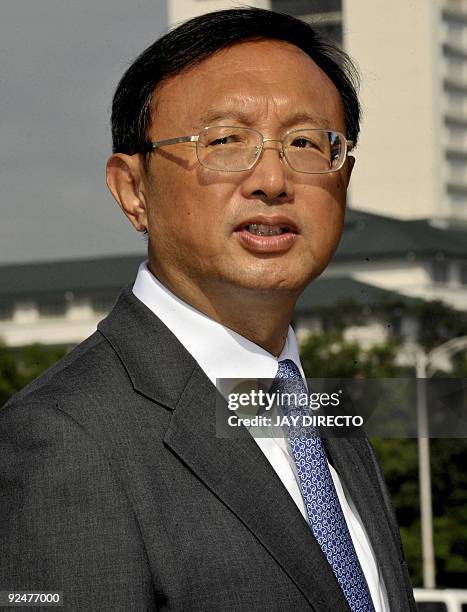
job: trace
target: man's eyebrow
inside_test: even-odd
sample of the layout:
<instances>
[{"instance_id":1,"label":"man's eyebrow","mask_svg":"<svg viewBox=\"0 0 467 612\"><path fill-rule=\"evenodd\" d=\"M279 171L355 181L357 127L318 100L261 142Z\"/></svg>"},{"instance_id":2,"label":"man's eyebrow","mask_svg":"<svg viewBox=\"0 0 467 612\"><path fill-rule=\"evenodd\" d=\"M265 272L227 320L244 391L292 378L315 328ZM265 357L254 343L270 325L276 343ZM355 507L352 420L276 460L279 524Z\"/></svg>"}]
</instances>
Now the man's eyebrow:
<instances>
[{"instance_id":1,"label":"man's eyebrow","mask_svg":"<svg viewBox=\"0 0 467 612\"><path fill-rule=\"evenodd\" d=\"M197 122L197 127L202 128L218 123L220 121L231 121L240 123L249 126L254 126L258 118L256 113L252 114L238 109L228 109L224 110L212 109L202 114ZM328 119L306 112L296 112L286 118L283 123L283 127L289 127L300 124L310 124L318 128L324 128L331 129L333 128Z\"/></svg>"},{"instance_id":2,"label":"man's eyebrow","mask_svg":"<svg viewBox=\"0 0 467 612\"><path fill-rule=\"evenodd\" d=\"M305 124L303 123L311 124L315 127L319 128L323 128L332 129L332 126L328 119L317 115L314 115L308 112L296 112L287 118L287 120L284 124L286 127L298 124Z\"/></svg>"},{"instance_id":3,"label":"man's eyebrow","mask_svg":"<svg viewBox=\"0 0 467 612\"><path fill-rule=\"evenodd\" d=\"M202 114L199 118L198 123L199 127L205 127L224 120L232 121L236 121L246 125L252 125L256 119L251 113L248 113L239 109L227 109L223 110L213 109Z\"/></svg>"}]
</instances>

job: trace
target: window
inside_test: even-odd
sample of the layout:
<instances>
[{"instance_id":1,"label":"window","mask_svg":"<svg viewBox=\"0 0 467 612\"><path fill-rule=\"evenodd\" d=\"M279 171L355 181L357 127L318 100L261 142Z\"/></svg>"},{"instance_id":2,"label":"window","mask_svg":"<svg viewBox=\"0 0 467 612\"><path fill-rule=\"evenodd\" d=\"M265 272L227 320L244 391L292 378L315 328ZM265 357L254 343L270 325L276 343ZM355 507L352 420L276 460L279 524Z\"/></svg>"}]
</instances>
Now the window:
<instances>
[{"instance_id":1,"label":"window","mask_svg":"<svg viewBox=\"0 0 467 612\"><path fill-rule=\"evenodd\" d=\"M463 23L459 21L449 20L447 23L447 29L446 38L449 42L453 43L462 44L463 40L464 28Z\"/></svg>"},{"instance_id":2,"label":"window","mask_svg":"<svg viewBox=\"0 0 467 612\"><path fill-rule=\"evenodd\" d=\"M448 144L453 145L461 146L467 143L466 135L467 135L466 129L464 126L456 124L448 124L447 126L448 140Z\"/></svg>"},{"instance_id":3,"label":"window","mask_svg":"<svg viewBox=\"0 0 467 612\"><path fill-rule=\"evenodd\" d=\"M342 24L342 0L271 0L271 7L272 10L289 14L301 19L311 24L314 29L324 38L342 44L343 39Z\"/></svg>"},{"instance_id":4,"label":"window","mask_svg":"<svg viewBox=\"0 0 467 612\"><path fill-rule=\"evenodd\" d=\"M466 165L466 160L459 158L451 158L449 161L449 170L450 168L449 178L454 181L463 181L465 177Z\"/></svg>"},{"instance_id":5,"label":"window","mask_svg":"<svg viewBox=\"0 0 467 612\"><path fill-rule=\"evenodd\" d=\"M287 13L296 16L313 13L314 14L342 11L342 0L272 0L271 5L271 9L277 11Z\"/></svg>"},{"instance_id":6,"label":"window","mask_svg":"<svg viewBox=\"0 0 467 612\"><path fill-rule=\"evenodd\" d=\"M453 111L463 112L464 107L464 103L467 96L461 91L451 89L447 91L447 100L449 108Z\"/></svg>"},{"instance_id":7,"label":"window","mask_svg":"<svg viewBox=\"0 0 467 612\"><path fill-rule=\"evenodd\" d=\"M464 76L465 61L463 57L452 56L447 58L446 57L447 71L450 78L456 79L460 79Z\"/></svg>"},{"instance_id":8,"label":"window","mask_svg":"<svg viewBox=\"0 0 467 612\"><path fill-rule=\"evenodd\" d=\"M4 321L13 319L14 307L12 303L5 302L7 303L0 303L0 321Z\"/></svg>"},{"instance_id":9,"label":"window","mask_svg":"<svg viewBox=\"0 0 467 612\"><path fill-rule=\"evenodd\" d=\"M462 285L467 285L467 264L464 264L460 266L460 281Z\"/></svg>"},{"instance_id":10,"label":"window","mask_svg":"<svg viewBox=\"0 0 467 612\"><path fill-rule=\"evenodd\" d=\"M38 301L38 309L40 317L57 317L64 316L66 312L66 301L62 298L49 298Z\"/></svg>"},{"instance_id":11,"label":"window","mask_svg":"<svg viewBox=\"0 0 467 612\"><path fill-rule=\"evenodd\" d=\"M433 282L440 283L446 283L448 279L448 266L447 262L443 261L434 261L432 264L432 278Z\"/></svg>"},{"instance_id":12,"label":"window","mask_svg":"<svg viewBox=\"0 0 467 612\"><path fill-rule=\"evenodd\" d=\"M101 314L107 314L112 308L116 300L116 296L112 294L102 294L100 295L96 295L91 298L91 304L94 312Z\"/></svg>"},{"instance_id":13,"label":"window","mask_svg":"<svg viewBox=\"0 0 467 612\"><path fill-rule=\"evenodd\" d=\"M320 23L319 21L315 24L313 26L320 36L326 40L331 40L338 43L342 44L343 34L342 29L342 25L339 23L331 24L333 23Z\"/></svg>"}]
</instances>

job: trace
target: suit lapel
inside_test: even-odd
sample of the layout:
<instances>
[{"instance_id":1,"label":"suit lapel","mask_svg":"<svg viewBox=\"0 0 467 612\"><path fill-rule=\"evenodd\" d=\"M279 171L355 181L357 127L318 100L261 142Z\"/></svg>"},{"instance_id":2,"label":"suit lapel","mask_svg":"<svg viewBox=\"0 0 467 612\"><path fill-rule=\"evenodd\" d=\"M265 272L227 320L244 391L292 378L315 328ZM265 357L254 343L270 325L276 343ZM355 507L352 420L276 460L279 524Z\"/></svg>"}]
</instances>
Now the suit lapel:
<instances>
[{"instance_id":1,"label":"suit lapel","mask_svg":"<svg viewBox=\"0 0 467 612\"><path fill-rule=\"evenodd\" d=\"M297 507L252 437L245 431L246 435L238 439L216 437L216 389L198 367L193 373L178 403L164 441L194 473L244 524L284 570L314 608L318 611L348 610L347 603L328 563Z\"/></svg>"},{"instance_id":2,"label":"suit lapel","mask_svg":"<svg viewBox=\"0 0 467 612\"><path fill-rule=\"evenodd\" d=\"M332 612L350 610L331 569L304 519L280 480L252 437L245 431L246 435L239 439L216 437L216 389L192 357L162 322L132 294L129 288L122 293L112 313L98 325L99 332L104 335L116 352L125 368L136 391L172 410L173 414L164 442L212 492L251 532L283 569L315 610L321 612Z\"/></svg>"},{"instance_id":3,"label":"suit lapel","mask_svg":"<svg viewBox=\"0 0 467 612\"><path fill-rule=\"evenodd\" d=\"M155 316L153 312L134 296L130 286L123 291L110 314L98 324L97 329L104 336L114 349L126 370L135 390L146 397L172 410L177 402L187 381L195 368L197 363L181 344L172 332Z\"/></svg>"}]
</instances>

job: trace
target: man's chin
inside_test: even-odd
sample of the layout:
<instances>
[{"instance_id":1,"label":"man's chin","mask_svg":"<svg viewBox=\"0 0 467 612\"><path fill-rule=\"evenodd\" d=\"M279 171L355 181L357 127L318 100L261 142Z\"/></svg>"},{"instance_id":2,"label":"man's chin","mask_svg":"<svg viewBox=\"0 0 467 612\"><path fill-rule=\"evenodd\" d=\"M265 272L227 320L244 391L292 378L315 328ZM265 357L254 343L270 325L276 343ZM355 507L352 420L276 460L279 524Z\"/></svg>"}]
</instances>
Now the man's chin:
<instances>
[{"instance_id":1,"label":"man's chin","mask_svg":"<svg viewBox=\"0 0 467 612\"><path fill-rule=\"evenodd\" d=\"M246 270L236 281L238 288L261 294L275 294L277 295L289 293L296 293L299 295L315 276L310 271L299 273L296 269L294 273L284 273L280 274L277 270L271 272L264 270L255 272Z\"/></svg>"}]
</instances>

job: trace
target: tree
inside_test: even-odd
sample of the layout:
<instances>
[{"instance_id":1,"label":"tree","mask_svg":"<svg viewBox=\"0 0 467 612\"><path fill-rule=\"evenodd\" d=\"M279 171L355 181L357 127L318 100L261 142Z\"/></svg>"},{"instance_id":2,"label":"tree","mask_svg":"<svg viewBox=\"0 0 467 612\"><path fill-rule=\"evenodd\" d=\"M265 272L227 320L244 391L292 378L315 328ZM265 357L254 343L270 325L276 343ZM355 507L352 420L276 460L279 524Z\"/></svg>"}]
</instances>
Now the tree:
<instances>
[{"instance_id":1,"label":"tree","mask_svg":"<svg viewBox=\"0 0 467 612\"><path fill-rule=\"evenodd\" d=\"M40 375L43 371L47 369L66 353L68 347L62 346L45 346L36 344L22 347L8 347L0 344L0 406L2 406L11 396Z\"/></svg>"},{"instance_id":2,"label":"tree","mask_svg":"<svg viewBox=\"0 0 467 612\"><path fill-rule=\"evenodd\" d=\"M307 377L314 378L353 378L358 377L373 378L393 377L401 374L405 371L395 364L397 349L397 342L392 342L382 345L377 345L368 350L364 350L358 343L346 341L340 331L334 331L310 336L301 349L301 359L303 368Z\"/></svg>"}]
</instances>

